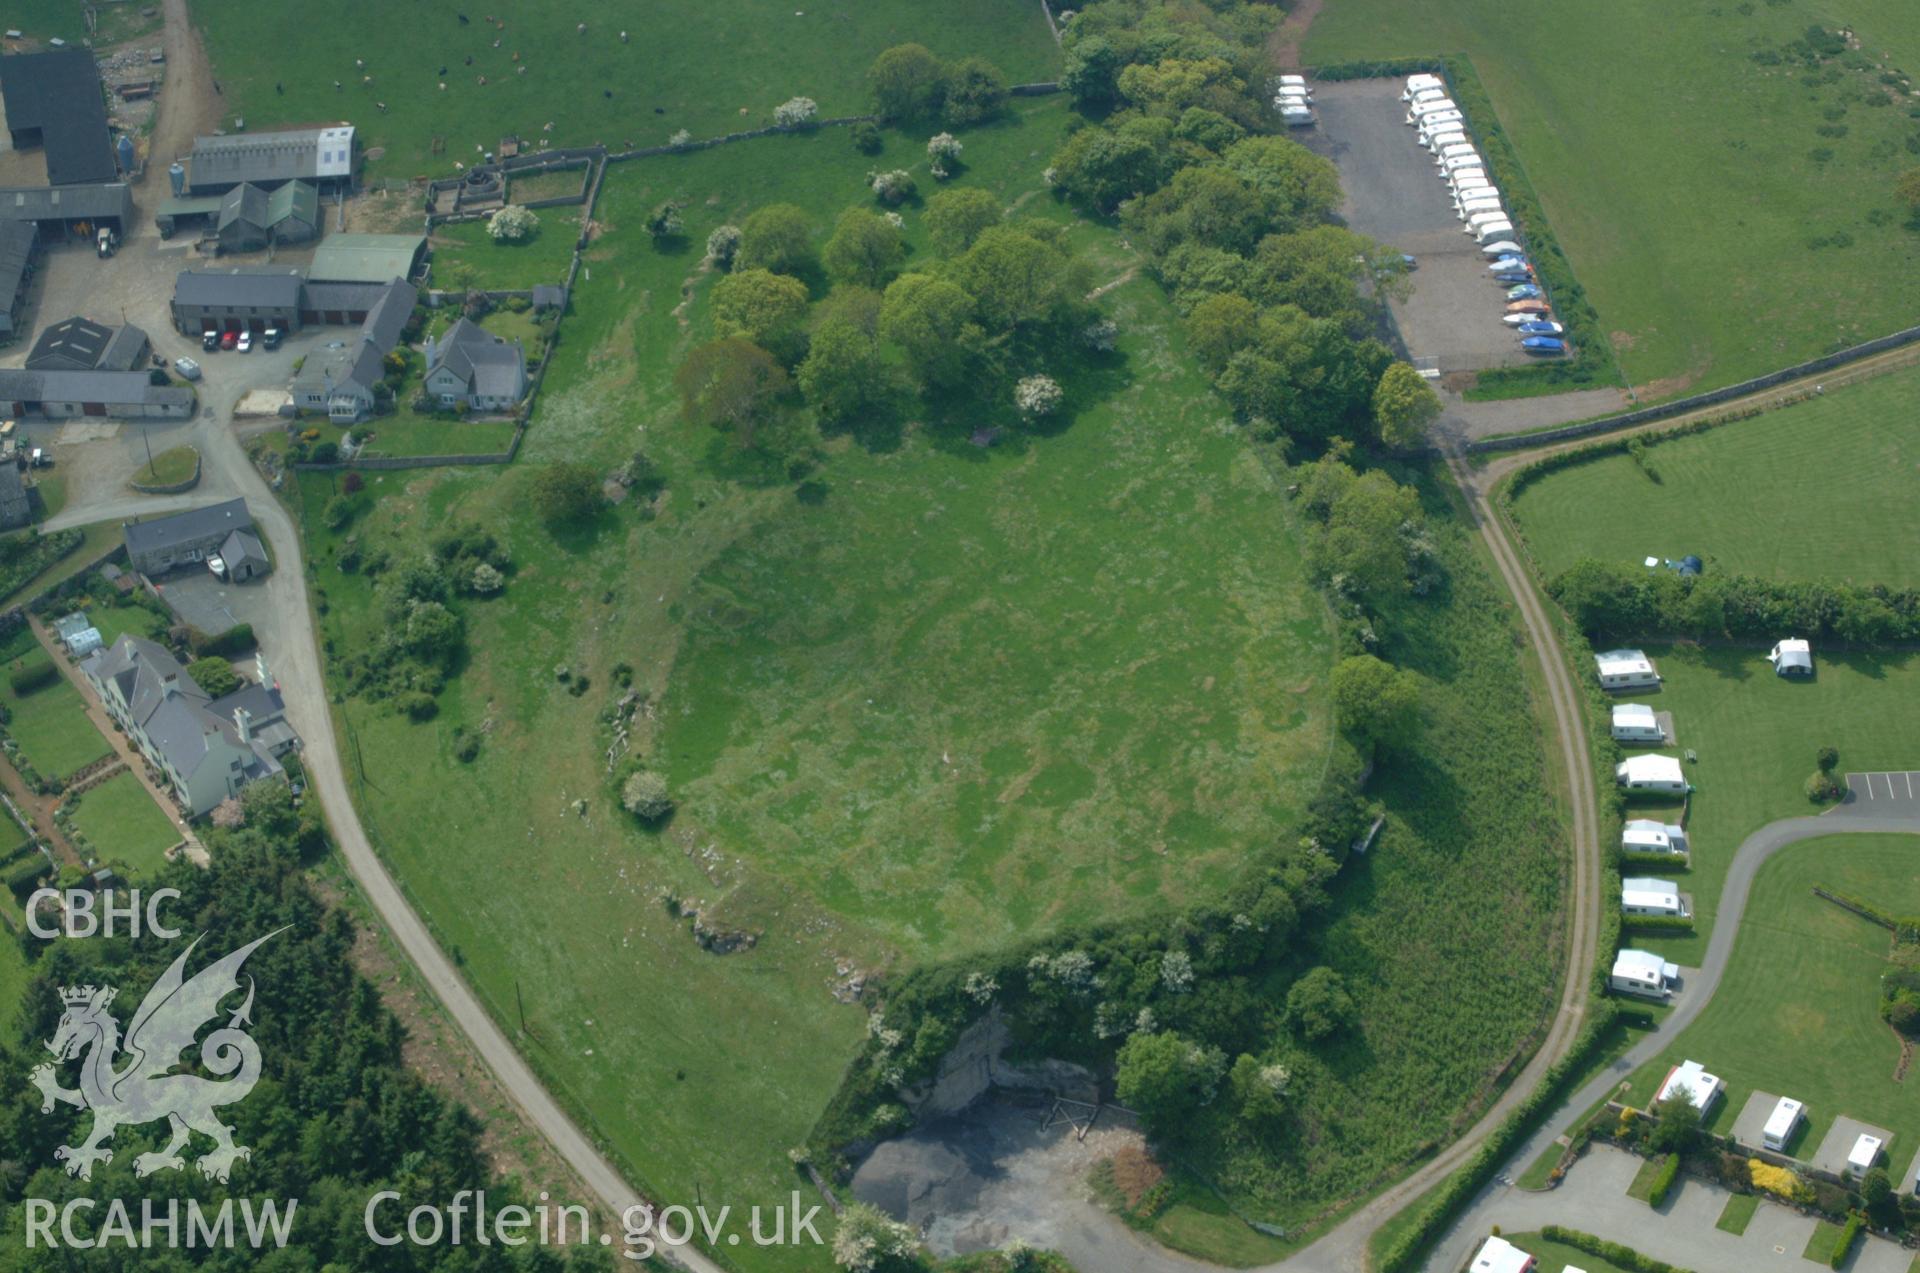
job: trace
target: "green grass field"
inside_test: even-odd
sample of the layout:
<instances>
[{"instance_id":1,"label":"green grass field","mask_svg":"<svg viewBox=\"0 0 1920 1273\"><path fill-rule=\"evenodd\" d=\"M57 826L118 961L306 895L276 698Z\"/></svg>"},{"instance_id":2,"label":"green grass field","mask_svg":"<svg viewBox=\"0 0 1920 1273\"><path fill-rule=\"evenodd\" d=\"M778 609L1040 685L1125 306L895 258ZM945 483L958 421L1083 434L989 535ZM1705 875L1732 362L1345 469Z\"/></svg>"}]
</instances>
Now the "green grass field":
<instances>
[{"instance_id":1,"label":"green grass field","mask_svg":"<svg viewBox=\"0 0 1920 1273\"><path fill-rule=\"evenodd\" d=\"M73 826L88 839L104 861L122 864L134 878L153 878L165 866L164 851L182 839L181 833L144 787L134 773L124 772L83 793L70 813Z\"/></svg>"},{"instance_id":2,"label":"green grass field","mask_svg":"<svg viewBox=\"0 0 1920 1273\"><path fill-rule=\"evenodd\" d=\"M1757 1088L1805 1101L1809 1126L1799 1143L1799 1155L1810 1158L1836 1116L1843 1114L1892 1129L1894 1171L1902 1170L1920 1136L1920 1112L1907 1089L1893 1080L1900 1046L1878 1014L1879 978L1887 967L1889 933L1811 894L1814 885L1871 897L1902 914L1920 908L1920 836L1846 835L1804 843L1782 851L1764 868L1756 881L1727 972L1708 1008L1661 1056L1635 1072L1627 1100L1645 1106L1670 1066L1694 1058L1727 1081L1727 1091L1707 1120L1712 1131L1728 1134L1748 1096Z\"/></svg>"},{"instance_id":3,"label":"green grass field","mask_svg":"<svg viewBox=\"0 0 1920 1273\"><path fill-rule=\"evenodd\" d=\"M765 480L714 434L682 425L665 373L704 332L709 287L697 248L710 229L766 201L795 201L824 229L840 209L869 203L863 176L876 162L924 165L923 139L890 134L877 161L828 130L616 169L596 217L613 229L595 243L518 465L506 471L368 475L361 541L405 545L448 523L476 519L506 536L518 568L501 599L468 607L472 656L427 727L351 698L340 710L365 765L361 804L384 855L503 1022L518 1023L517 984L538 1043L527 1054L653 1188L675 1196L722 1183L741 1201L785 1195L793 1178L783 1150L806 1135L866 1023L826 995L836 977L981 949L1030 934L1197 902L1232 880L1243 845L1288 832L1325 763L1328 636L1322 604L1307 586L1279 475L1242 438L1188 360L1173 312L1150 279L1125 281L1101 301L1122 327L1120 356L1068 384L1077 412L1064 428L983 451L964 443L972 420L923 419L892 436L835 437L805 499ZM1434 680L1428 724L1447 761L1399 767L1379 781L1392 816L1377 851L1345 881L1315 955L1369 984L1360 1037L1295 1065L1310 1128L1270 1172L1236 1150L1208 1166L1237 1204L1305 1231L1447 1133L1539 1021L1551 993L1558 865L1545 797L1521 799L1470 757L1502 756L1502 773L1538 769L1538 742L1498 600L1470 536L1448 523L1438 530L1456 599L1451 620L1407 621L1395 654ZM610 468L641 444L670 483L654 521L619 508L590 533L551 535L525 511L530 469L563 458ZM1057 97L968 136L964 178L1033 215L1067 217L1037 183L1070 117ZM612 803L602 753L613 666L624 661L649 697L639 744L671 778L681 807L666 831L644 835ZM369 634L370 581L330 564L339 540L317 522L331 484L310 474L298 489L334 649L355 649ZM1284 1250L1198 1202L1168 1212L1168 1239L1232 1259L1263 1259ZM708 956L660 904L666 891L699 907L709 923L761 932L752 954ZM1073 221L1071 234L1104 282L1137 264L1108 231ZM633 227L669 196L688 206L685 241L658 249ZM1464 957L1490 940L1512 959L1491 979ZM488 731L470 768L452 759L451 732ZM1457 1010L1434 1014L1435 967L1461 969L1444 991ZM579 698L558 691L557 664L592 683ZM906 209L913 254L929 253L917 208ZM672 990L638 999L614 989L638 981ZM1497 894L1472 886L1495 870L1507 881Z\"/></svg>"},{"instance_id":4,"label":"green grass field","mask_svg":"<svg viewBox=\"0 0 1920 1273\"><path fill-rule=\"evenodd\" d=\"M1657 481L1620 453L1548 474L1524 487L1514 500L1514 513L1545 576L1551 579L1588 554L1614 562L1699 554L1714 572L1741 573L1782 580L1826 580L1905 587L1920 585L1920 507L1914 484L1920 441L1908 424L1920 410L1920 370L1906 370L1860 383L1760 416L1648 446L1646 457ZM1844 492L1844 498L1820 499L1815 483Z\"/></svg>"},{"instance_id":5,"label":"green grass field","mask_svg":"<svg viewBox=\"0 0 1920 1273\"><path fill-rule=\"evenodd\" d=\"M110 647L123 635L129 633L152 640L162 639L168 627L167 619L142 606L126 604L96 605L86 607L88 617L101 634L103 644ZM111 589L103 587L101 592L111 595Z\"/></svg>"},{"instance_id":6,"label":"green grass field","mask_svg":"<svg viewBox=\"0 0 1920 1273\"><path fill-rule=\"evenodd\" d=\"M693 0L664 0L642 11L605 4L528 0L504 12L505 30L487 24L485 10L444 0L396 11L380 0L344 0L321 26L291 18L291 10L237 0L193 0L192 13L206 40L227 110L245 116L252 130L347 117L357 125L375 179L450 174L452 160L473 161L509 133L562 146L661 146L680 128L703 138L772 123L772 109L795 94L813 97L826 118L868 110L864 75L874 55L895 44L917 39L947 58L974 53L996 63L1014 83L1055 78L1059 59L1038 4L1023 0L952 0L935 7L909 0L825 0L799 5L773 0L740 0L720 8ZM292 63L283 56L289 37L297 37L303 53ZM434 136L445 138L445 154L430 153ZM630 28L630 44L617 39L622 26Z\"/></svg>"},{"instance_id":7,"label":"green grass field","mask_svg":"<svg viewBox=\"0 0 1920 1273\"><path fill-rule=\"evenodd\" d=\"M151 464L142 465L130 481L142 485L173 485L192 479L198 470L199 454L192 446L181 446L154 454Z\"/></svg>"},{"instance_id":8,"label":"green grass field","mask_svg":"<svg viewBox=\"0 0 1920 1273\"><path fill-rule=\"evenodd\" d=\"M1758 1193L1730 1194L1721 1214L1716 1223L1716 1228L1736 1236L1743 1236L1762 1200Z\"/></svg>"},{"instance_id":9,"label":"green grass field","mask_svg":"<svg viewBox=\"0 0 1920 1273\"><path fill-rule=\"evenodd\" d=\"M1692 895L1697 919L1694 935L1680 937L1627 932L1625 944L1658 951L1682 965L1697 966L1705 950L1729 863L1745 837L1771 821L1820 811L1806 800L1802 784L1813 770L1817 748L1830 744L1841 751L1841 772L1908 769L1920 754L1920 721L1912 707L1920 698L1920 653L1821 655L1815 682L1795 685L1775 677L1761 650L1646 645L1664 680L1662 691L1643 700L1674 714L1679 747L1695 749L1700 760L1686 769L1696 788L1688 821L1691 870L1675 877L1682 891ZM1628 816L1655 816L1675 810L1635 801ZM1661 874L1636 868L1631 874Z\"/></svg>"},{"instance_id":10,"label":"green grass field","mask_svg":"<svg viewBox=\"0 0 1920 1273\"><path fill-rule=\"evenodd\" d=\"M579 231L579 209L573 206L537 210L541 222L533 239L517 243L501 243L490 238L483 220L438 226L432 231L434 283L443 287L464 287L485 290L524 290L540 284L559 284L564 282Z\"/></svg>"},{"instance_id":11,"label":"green grass field","mask_svg":"<svg viewBox=\"0 0 1920 1273\"><path fill-rule=\"evenodd\" d=\"M1878 80L1884 68L1920 73L1920 48L1909 9L1895 0L1801 0L1677 7L1654 0L1626 0L1606 6L1519 8L1493 0L1346 0L1317 14L1303 49L1308 63L1463 51L1473 58L1563 247L1613 341L1620 363L1645 398L1726 384L1912 324L1909 296L1920 281L1920 241L1892 196L1892 177L1913 162L1913 97L1890 98ZM1818 23L1838 28L1857 17L1862 70L1834 68L1834 74L1755 62Z\"/></svg>"},{"instance_id":12,"label":"green grass field","mask_svg":"<svg viewBox=\"0 0 1920 1273\"><path fill-rule=\"evenodd\" d=\"M0 700L12 713L6 731L20 747L27 761L47 779L60 779L109 754L112 749L87 716L79 692L63 677L21 697L10 684L0 680ZM3 671L9 676L15 669L45 665L52 661L28 633L25 645L10 641Z\"/></svg>"}]
</instances>

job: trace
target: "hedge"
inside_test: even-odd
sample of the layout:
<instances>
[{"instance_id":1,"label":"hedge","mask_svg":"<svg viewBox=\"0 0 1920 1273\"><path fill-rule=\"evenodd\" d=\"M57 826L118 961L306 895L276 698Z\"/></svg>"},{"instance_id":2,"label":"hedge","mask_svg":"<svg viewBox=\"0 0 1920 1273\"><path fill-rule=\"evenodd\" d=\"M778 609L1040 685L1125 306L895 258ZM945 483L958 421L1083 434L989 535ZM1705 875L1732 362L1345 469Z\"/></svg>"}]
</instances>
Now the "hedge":
<instances>
[{"instance_id":1,"label":"hedge","mask_svg":"<svg viewBox=\"0 0 1920 1273\"><path fill-rule=\"evenodd\" d=\"M1577 1230L1566 1229L1556 1225L1545 1225L1540 1231L1542 1238L1548 1241L1572 1247L1616 1265L1630 1273L1691 1273L1691 1271L1647 1256L1629 1247Z\"/></svg>"},{"instance_id":2,"label":"hedge","mask_svg":"<svg viewBox=\"0 0 1920 1273\"><path fill-rule=\"evenodd\" d=\"M212 656L230 657L247 651L255 647L257 643L251 624L242 622L220 633L210 636L196 630L189 634L189 645L196 658Z\"/></svg>"},{"instance_id":3,"label":"hedge","mask_svg":"<svg viewBox=\"0 0 1920 1273\"><path fill-rule=\"evenodd\" d=\"M23 667L12 672L9 681L15 695L23 697L56 681L60 676L58 668L50 662Z\"/></svg>"},{"instance_id":4,"label":"hedge","mask_svg":"<svg viewBox=\"0 0 1920 1273\"><path fill-rule=\"evenodd\" d=\"M1694 926L1693 917L1669 916L1629 915L1622 913L1622 928L1644 932L1667 933L1692 933Z\"/></svg>"},{"instance_id":5,"label":"hedge","mask_svg":"<svg viewBox=\"0 0 1920 1273\"><path fill-rule=\"evenodd\" d=\"M1840 1269L1850 1253L1863 1225L1863 1217L1857 1212L1848 1215L1829 1257L1829 1266L1833 1269Z\"/></svg>"},{"instance_id":6,"label":"hedge","mask_svg":"<svg viewBox=\"0 0 1920 1273\"><path fill-rule=\"evenodd\" d=\"M1471 59L1460 53L1436 56L1338 63L1313 69L1314 76L1322 81L1409 75L1421 71L1445 76L1451 96L1461 110L1517 225L1522 229L1530 261L1553 306L1556 319L1566 327L1572 358L1517 368L1490 369L1477 374L1481 387L1543 384L1589 386L1626 384L1594 309L1556 240L1544 211Z\"/></svg>"},{"instance_id":7,"label":"hedge","mask_svg":"<svg viewBox=\"0 0 1920 1273\"><path fill-rule=\"evenodd\" d=\"M1920 590L1807 581L1782 582L1741 574L1707 574L1683 578L1675 572L1585 558L1550 581L1548 591L1590 638L1635 639L1657 636L1773 641L1787 635L1864 647L1920 642Z\"/></svg>"},{"instance_id":8,"label":"hedge","mask_svg":"<svg viewBox=\"0 0 1920 1273\"><path fill-rule=\"evenodd\" d=\"M1381 1255L1376 1273L1410 1273L1421 1264L1431 1243L1488 1182L1522 1139L1565 1098L1572 1079L1606 1038L1620 1012L1612 1000L1598 999L1591 1004L1589 1021L1564 1057L1549 1068L1542 1082L1488 1138L1465 1165L1448 1176L1417 1217L1414 1225Z\"/></svg>"},{"instance_id":9,"label":"hedge","mask_svg":"<svg viewBox=\"0 0 1920 1273\"><path fill-rule=\"evenodd\" d=\"M1859 897L1822 886L1816 887L1815 892L1895 932L1900 941L1910 942L1920 940L1920 915L1897 915Z\"/></svg>"},{"instance_id":10,"label":"hedge","mask_svg":"<svg viewBox=\"0 0 1920 1273\"><path fill-rule=\"evenodd\" d=\"M48 871L48 864L43 857L36 856L33 860L26 862L10 871L7 876L8 887L15 895L23 895L32 891Z\"/></svg>"},{"instance_id":11,"label":"hedge","mask_svg":"<svg viewBox=\"0 0 1920 1273\"><path fill-rule=\"evenodd\" d=\"M1677 1178L1680 1166L1680 1156L1676 1153L1669 1153L1661 1164L1651 1185L1647 1202L1650 1207L1657 1208L1664 1203Z\"/></svg>"},{"instance_id":12,"label":"hedge","mask_svg":"<svg viewBox=\"0 0 1920 1273\"><path fill-rule=\"evenodd\" d=\"M1667 853L1628 851L1620 851L1619 862L1622 867L1641 868L1660 872L1673 873L1690 871L1690 862L1688 856Z\"/></svg>"}]
</instances>

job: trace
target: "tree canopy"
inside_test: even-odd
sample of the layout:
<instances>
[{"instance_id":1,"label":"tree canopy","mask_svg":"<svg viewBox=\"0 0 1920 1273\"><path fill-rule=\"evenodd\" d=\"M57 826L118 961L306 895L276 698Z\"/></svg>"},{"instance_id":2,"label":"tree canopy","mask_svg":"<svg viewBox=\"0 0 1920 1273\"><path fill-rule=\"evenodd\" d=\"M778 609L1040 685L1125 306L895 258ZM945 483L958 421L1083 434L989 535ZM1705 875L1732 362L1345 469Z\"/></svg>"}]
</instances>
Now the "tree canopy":
<instances>
[{"instance_id":1,"label":"tree canopy","mask_svg":"<svg viewBox=\"0 0 1920 1273\"><path fill-rule=\"evenodd\" d=\"M788 275L804 269L812 263L811 225L804 211L793 204L778 203L764 206L751 213L741 225L739 245L732 258L735 269L763 269Z\"/></svg>"}]
</instances>

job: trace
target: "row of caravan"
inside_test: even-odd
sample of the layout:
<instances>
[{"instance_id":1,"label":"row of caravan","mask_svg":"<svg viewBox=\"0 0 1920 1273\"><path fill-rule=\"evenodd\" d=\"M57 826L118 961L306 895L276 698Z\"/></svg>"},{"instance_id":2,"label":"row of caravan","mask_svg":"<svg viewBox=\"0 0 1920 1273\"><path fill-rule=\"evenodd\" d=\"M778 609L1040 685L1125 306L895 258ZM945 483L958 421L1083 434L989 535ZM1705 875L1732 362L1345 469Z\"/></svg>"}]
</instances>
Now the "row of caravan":
<instances>
[{"instance_id":1,"label":"row of caravan","mask_svg":"<svg viewBox=\"0 0 1920 1273\"><path fill-rule=\"evenodd\" d=\"M1464 112L1451 97L1443 80L1432 74L1417 74L1408 78L1402 97L1408 108L1405 122L1417 128L1419 143L1431 152L1440 176L1450 185L1456 209L1468 233L1483 245L1516 239L1517 230L1487 172L1486 164L1469 136Z\"/></svg>"},{"instance_id":2,"label":"row of caravan","mask_svg":"<svg viewBox=\"0 0 1920 1273\"><path fill-rule=\"evenodd\" d=\"M1315 121L1312 106L1313 99L1311 89L1304 77L1296 74L1275 76L1267 82L1273 94L1272 105L1284 123L1289 127L1311 126Z\"/></svg>"}]
</instances>

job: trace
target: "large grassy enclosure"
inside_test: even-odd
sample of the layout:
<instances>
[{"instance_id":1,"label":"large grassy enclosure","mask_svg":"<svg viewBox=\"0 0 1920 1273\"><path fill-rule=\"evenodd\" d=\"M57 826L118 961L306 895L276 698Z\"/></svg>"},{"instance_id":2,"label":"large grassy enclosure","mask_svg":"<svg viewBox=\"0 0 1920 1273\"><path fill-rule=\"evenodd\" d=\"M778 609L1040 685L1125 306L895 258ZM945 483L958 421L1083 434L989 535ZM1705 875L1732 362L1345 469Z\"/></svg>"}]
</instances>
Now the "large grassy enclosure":
<instances>
[{"instance_id":1,"label":"large grassy enclosure","mask_svg":"<svg viewBox=\"0 0 1920 1273\"><path fill-rule=\"evenodd\" d=\"M112 749L86 715L84 700L63 675L22 694L11 684L12 675L52 665L52 659L36 641L31 631L23 627L7 639L0 655L0 700L10 712L5 729L26 761L45 778L59 780L109 754Z\"/></svg>"},{"instance_id":2,"label":"large grassy enclosure","mask_svg":"<svg viewBox=\"0 0 1920 1273\"><path fill-rule=\"evenodd\" d=\"M1920 655L1911 652L1842 654L1817 652L1818 675L1812 683L1795 683L1776 677L1760 649L1645 645L1665 681L1659 693L1636 699L1673 713L1679 749L1694 749L1699 763L1686 765L1688 779L1697 786L1687 818L1691 870L1675 876L1682 891L1693 895L1696 919L1693 936L1627 933L1626 944L1661 952L1684 966L1697 966L1705 951L1728 866L1745 837L1775 819L1819 813L1802 789L1822 745L1839 749L1841 772L1908 769L1920 753L1920 723L1913 706L1920 698ZM1637 800L1629 804L1629 817L1677 814L1677 808Z\"/></svg>"},{"instance_id":3,"label":"large grassy enclosure","mask_svg":"<svg viewBox=\"0 0 1920 1273\"><path fill-rule=\"evenodd\" d=\"M1586 555L1617 563L1697 553L1713 571L1787 580L1825 580L1904 587L1920 586L1920 501L1915 500L1920 438L1908 424L1920 408L1920 371L1906 370L1831 391L1798 404L1706 431L1662 441L1649 437L1644 468L1626 454L1609 455L1545 475L1524 487L1514 499L1514 512L1545 578L1553 579ZM1826 497L1837 484L1845 498Z\"/></svg>"},{"instance_id":4,"label":"large grassy enclosure","mask_svg":"<svg viewBox=\"0 0 1920 1273\"><path fill-rule=\"evenodd\" d=\"M1892 1171L1901 1171L1920 1137L1920 1108L1895 1076L1901 1050L1899 1040L1879 1016L1880 977L1888 968L1889 932L1812 894L1815 886L1866 897L1902 914L1920 909L1920 836L1846 835L1802 843L1782 851L1757 877L1728 970L1711 1004L1693 1025L1633 1076L1627 1100L1645 1107L1671 1065L1692 1058L1727 1081L1727 1090L1706 1121L1711 1130L1728 1134L1750 1094L1757 1088L1806 1102L1808 1125L1791 1150L1802 1158L1811 1157L1836 1116L1845 1115L1893 1130Z\"/></svg>"},{"instance_id":5,"label":"large grassy enclosure","mask_svg":"<svg viewBox=\"0 0 1920 1273\"><path fill-rule=\"evenodd\" d=\"M1472 58L1630 379L1646 399L1726 384L1912 324L1909 298L1920 279L1920 240L1893 196L1893 176L1915 164L1920 125L1908 112L1919 102L1881 76L1920 70L1920 47L1907 11L1894 0L1769 0L1765 3L1677 7L1654 0L1568 8L1519 8L1492 0L1343 0L1318 12L1305 43L1308 64L1462 51ZM1855 28L1858 45L1810 63L1790 47L1814 25Z\"/></svg>"},{"instance_id":6,"label":"large grassy enclosure","mask_svg":"<svg viewBox=\"0 0 1920 1273\"><path fill-rule=\"evenodd\" d=\"M1062 221L1121 333L1116 353L1064 376L1069 418L980 448L967 436L986 420L933 407L892 427L829 437L823 464L798 490L679 415L671 369L709 331L712 282L698 249L711 229L776 200L803 207L819 241L842 208L870 205L869 168L925 168L924 136L887 132L881 156L861 156L838 129L614 166L595 217L601 223L518 463L509 469L367 475L352 523L330 531L320 517L337 477L304 475L296 493L317 574L323 635L336 654L364 648L378 622L372 580L338 565L346 540L405 556L446 525L475 521L502 535L516 564L503 595L467 605L469 656L425 726L355 697L339 708L368 829L413 898L501 1020L527 1033L527 1055L654 1190L748 1202L784 1197L794 1178L783 1151L805 1138L867 1030L865 1011L829 997L850 976L950 958L1032 935L1210 901L1235 877L1247 848L1291 835L1327 764L1332 638L1325 605L1309 585L1278 458L1247 441L1187 354L1177 315L1119 238L1047 197L1040 176L1073 116L1057 97L965 134L966 184L1027 215ZM1304 1235L1457 1127L1534 1036L1555 989L1560 836L1546 796L1514 797L1514 775L1539 772L1542 757L1507 615L1472 536L1451 521L1446 492L1427 487L1449 598L1395 628L1393 657L1428 679L1419 760L1385 768L1376 783L1390 818L1372 854L1350 867L1302 962L1332 964L1361 989L1355 1037L1293 1058L1301 1128L1272 1156L1233 1143L1202 1166L1237 1207ZM540 471L563 460L611 468L642 445L668 484L652 518L621 505L585 529L551 532L528 507ZM622 663L644 697L635 743L669 779L680 806L664 829L644 832L617 806L605 756ZM1248 1260L1280 1252L1210 1200L1168 1212L1169 1239ZM704 952L669 898L710 928L758 933L750 952ZM641 223L665 199L685 204L685 235L656 248ZM909 267L931 252L917 204L904 207ZM482 741L469 763L454 755L456 730ZM1301 968L1274 970L1276 1000Z\"/></svg>"},{"instance_id":7,"label":"large grassy enclosure","mask_svg":"<svg viewBox=\"0 0 1920 1273\"><path fill-rule=\"evenodd\" d=\"M122 865L137 879L153 879L165 864L164 851L182 839L179 831L132 771L125 771L80 795L71 815L73 826L90 841L102 860Z\"/></svg>"},{"instance_id":8,"label":"large grassy enclosure","mask_svg":"<svg viewBox=\"0 0 1920 1273\"><path fill-rule=\"evenodd\" d=\"M771 124L773 108L796 94L813 98L826 118L868 111L864 77L872 57L893 44L918 40L945 57L975 54L998 64L1013 83L1054 78L1058 59L1039 5L1028 0L949 0L935 7L909 0L827 0L797 6L782 0L735 0L720 9L697 0L667 0L641 8L531 0L510 7L498 28L465 0L437 0L396 10L382 0L350 0L331 7L327 23L291 22L282 7L235 0L193 0L192 13L205 38L227 111L246 117L250 130L345 118L357 124L373 179L447 174L454 160L471 162L513 133L531 145L546 137L555 146L653 147L683 128L702 138Z\"/></svg>"}]
</instances>

